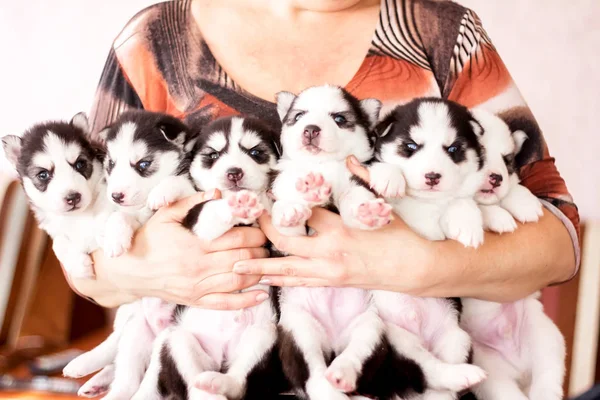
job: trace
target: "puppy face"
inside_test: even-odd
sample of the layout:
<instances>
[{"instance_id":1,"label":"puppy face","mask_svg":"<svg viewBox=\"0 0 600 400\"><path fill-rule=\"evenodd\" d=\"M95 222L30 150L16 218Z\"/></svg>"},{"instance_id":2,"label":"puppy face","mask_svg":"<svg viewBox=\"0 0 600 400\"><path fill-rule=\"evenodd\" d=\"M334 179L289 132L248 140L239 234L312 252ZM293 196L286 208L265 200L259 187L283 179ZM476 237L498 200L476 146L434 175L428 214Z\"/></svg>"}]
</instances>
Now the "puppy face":
<instances>
[{"instance_id":1,"label":"puppy face","mask_svg":"<svg viewBox=\"0 0 600 400\"><path fill-rule=\"evenodd\" d=\"M257 192L266 191L269 181L269 172L275 167L277 156L275 144L276 134L258 120L253 118L232 117L217 120L206 126L203 130L194 150L194 156L190 169L191 175L197 187L203 191L218 189L225 194L244 189Z\"/></svg>"},{"instance_id":2,"label":"puppy face","mask_svg":"<svg viewBox=\"0 0 600 400\"><path fill-rule=\"evenodd\" d=\"M515 158L527 136L523 131L518 131L511 133L509 126L501 119L493 114L483 110L471 110L474 116L482 126L485 133L480 139L485 151L486 163L484 167L484 182L480 189L475 195L475 199L479 204L489 205L498 203L506 196L512 187L518 183L518 176L516 171Z\"/></svg>"},{"instance_id":3,"label":"puppy face","mask_svg":"<svg viewBox=\"0 0 600 400\"><path fill-rule=\"evenodd\" d=\"M165 114L142 111L133 111L122 114L114 124L100 132L106 147L105 167L107 183L107 193L109 200L122 207L140 207L145 205L150 191L164 179L182 173L186 149L190 146L190 135L188 127L178 119Z\"/></svg>"},{"instance_id":4,"label":"puppy face","mask_svg":"<svg viewBox=\"0 0 600 400\"><path fill-rule=\"evenodd\" d=\"M287 92L282 92L277 95L277 107L282 123L281 142L283 150L283 156L295 160L307 159L334 160L340 161L353 154L361 161L365 161L371 158L373 146L371 132L377 121L381 104L378 100L368 99L360 101L341 88L333 86L319 86L307 89L296 96Z\"/></svg>"},{"instance_id":5,"label":"puppy face","mask_svg":"<svg viewBox=\"0 0 600 400\"><path fill-rule=\"evenodd\" d=\"M397 165L402 169L407 185L407 193L411 196L428 199L442 198L455 195L472 195L478 190L482 177L478 172L482 169L484 162L483 150L477 138L483 132L481 127L466 108L455 103L438 99L420 99L396 108L378 127L377 131L382 133L377 145L377 157L380 161Z\"/></svg>"},{"instance_id":6,"label":"puppy face","mask_svg":"<svg viewBox=\"0 0 600 400\"><path fill-rule=\"evenodd\" d=\"M7 158L16 169L19 175L26 193L33 205L40 210L55 213L72 213L86 209L94 199L95 188L102 174L100 161L96 157L96 151L87 139L88 133L87 119L84 114L77 114L70 123L62 122L52 122L36 125L24 133L23 137L7 136L2 139Z\"/></svg>"}]
</instances>

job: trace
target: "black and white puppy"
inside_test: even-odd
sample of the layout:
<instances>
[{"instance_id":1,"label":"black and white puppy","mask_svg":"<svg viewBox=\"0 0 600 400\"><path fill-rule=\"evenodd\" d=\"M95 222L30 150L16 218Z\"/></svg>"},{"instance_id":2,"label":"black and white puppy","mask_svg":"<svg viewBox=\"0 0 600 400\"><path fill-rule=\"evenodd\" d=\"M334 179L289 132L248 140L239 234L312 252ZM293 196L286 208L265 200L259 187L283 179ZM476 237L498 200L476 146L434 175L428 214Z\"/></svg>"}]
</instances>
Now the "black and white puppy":
<instances>
[{"instance_id":1,"label":"black and white puppy","mask_svg":"<svg viewBox=\"0 0 600 400\"><path fill-rule=\"evenodd\" d=\"M512 303L499 303L467 298L462 299L463 309L461 325L473 338L473 363L485 369L489 377L472 390L479 398L489 400L511 399L522 400L558 400L563 398L562 386L565 373L565 346L564 339L558 328L544 312L536 294ZM486 155L485 175L487 179L475 197L482 210L485 229L499 233L511 232L517 227L515 219L521 222L535 222L543 215L541 202L526 188L520 185L515 163L515 158L527 136L523 131L511 132L507 124L500 118L484 110L475 109L471 111L486 131L481 139Z\"/></svg>"},{"instance_id":2,"label":"black and white puppy","mask_svg":"<svg viewBox=\"0 0 600 400\"><path fill-rule=\"evenodd\" d=\"M345 158L354 154L362 163L372 159L374 142L371 133L377 121L381 103L374 99L358 100L341 88L333 86L320 86L307 89L297 96L286 92L277 95L277 107L282 123L281 141L282 157L277 167L278 174L271 187L275 200L272 216L274 225L285 235L306 235L305 223L310 216L312 207L331 203L338 209L346 225L363 229L374 229L390 222L391 208L381 200L362 182L353 178L345 166ZM352 288L296 288L281 288L280 305L280 352L283 369L296 392L312 400L348 399L347 393L364 390L360 383L363 372L372 373L378 366L363 368L367 362L385 357L386 346L383 337L383 324L374 305L369 291Z\"/></svg>"},{"instance_id":3,"label":"black and white puppy","mask_svg":"<svg viewBox=\"0 0 600 400\"><path fill-rule=\"evenodd\" d=\"M129 249L134 232L148 220L156 209L196 192L189 176L189 161L185 155L194 145L195 136L183 122L169 115L144 111L128 111L119 116L117 120L99 133L106 148L105 164L107 197L118 208L108 217L104 234L104 251L110 256L117 256ZM145 297L133 305L127 306L131 315L123 327L115 331L116 341L111 338L99 346L103 351L92 350L72 361L63 372L69 376L80 377L92 372L89 367L104 368L101 360L114 360L114 379L105 400L130 399L138 389L150 360L152 345L157 335L172 323L175 305L156 298ZM100 387L94 387L92 392L102 391ZM101 374L108 376L104 369ZM100 378L93 378L97 383Z\"/></svg>"},{"instance_id":4,"label":"black and white puppy","mask_svg":"<svg viewBox=\"0 0 600 400\"><path fill-rule=\"evenodd\" d=\"M415 100L395 109L378 125L377 131L381 133L376 146L376 162L369 168L372 187L384 196L398 214L413 230L430 240L456 239L469 246L478 246L483 240L482 216L473 198L483 183L484 152L479 139L483 131L480 125L466 108L453 102L428 98ZM385 322L389 340L395 350L416 361L422 367L429 385L422 399L455 399L458 392L482 381L486 377L483 370L466 364L471 346L470 336L459 326L459 313L454 301L434 298L416 298L402 293L375 291L374 296L380 314Z\"/></svg>"},{"instance_id":5,"label":"black and white puppy","mask_svg":"<svg viewBox=\"0 0 600 400\"><path fill-rule=\"evenodd\" d=\"M179 307L174 325L163 332L155 344L151 363L140 389L133 399L140 400L167 398L176 399L221 400L264 399L276 394L280 386L269 378L268 368L272 366L271 361L276 354L277 322L275 307L271 302L267 301L245 310L234 311L214 310L186 307ZM264 210L270 208L267 192L270 172L276 165L276 134L255 118L232 117L218 120L205 127L194 149L190 172L198 189L205 191L216 189L221 191L224 198L203 203L192 208L182 223L204 240L216 239L236 225L254 223ZM270 288L264 285L256 285L245 290L261 289L268 292Z\"/></svg>"},{"instance_id":6,"label":"black and white puppy","mask_svg":"<svg viewBox=\"0 0 600 400\"><path fill-rule=\"evenodd\" d=\"M74 277L87 278L94 278L92 260L89 253L99 248L105 221L110 212L110 206L105 197L106 186L103 177L100 154L90 141L87 117L81 112L69 122L49 122L35 125L24 133L22 137L10 135L3 138L3 144L8 161L16 168L29 202L41 229L45 230L53 238L53 250L68 274Z\"/></svg>"}]
</instances>

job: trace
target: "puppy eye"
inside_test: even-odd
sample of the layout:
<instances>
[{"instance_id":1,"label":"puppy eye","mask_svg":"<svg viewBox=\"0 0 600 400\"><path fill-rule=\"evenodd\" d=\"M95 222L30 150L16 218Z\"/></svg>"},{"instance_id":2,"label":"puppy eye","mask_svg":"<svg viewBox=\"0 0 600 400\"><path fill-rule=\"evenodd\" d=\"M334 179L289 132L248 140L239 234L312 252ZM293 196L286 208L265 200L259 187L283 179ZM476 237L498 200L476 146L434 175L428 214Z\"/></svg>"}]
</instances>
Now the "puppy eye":
<instances>
[{"instance_id":1,"label":"puppy eye","mask_svg":"<svg viewBox=\"0 0 600 400\"><path fill-rule=\"evenodd\" d=\"M219 154L219 153L215 151L208 154L208 156L209 158L214 160L218 159L220 155Z\"/></svg>"},{"instance_id":2,"label":"puppy eye","mask_svg":"<svg viewBox=\"0 0 600 400\"><path fill-rule=\"evenodd\" d=\"M335 114L333 117L334 121L338 125L346 123L347 121L346 117L343 117L345 116L339 114Z\"/></svg>"},{"instance_id":3,"label":"puppy eye","mask_svg":"<svg viewBox=\"0 0 600 400\"><path fill-rule=\"evenodd\" d=\"M48 170L42 170L36 174L37 178L41 181L46 181L50 178L50 174Z\"/></svg>"},{"instance_id":4,"label":"puppy eye","mask_svg":"<svg viewBox=\"0 0 600 400\"><path fill-rule=\"evenodd\" d=\"M111 158L108 162L108 166L111 170L113 167L114 169L115 163Z\"/></svg>"},{"instance_id":5,"label":"puppy eye","mask_svg":"<svg viewBox=\"0 0 600 400\"><path fill-rule=\"evenodd\" d=\"M137 170L142 171L144 171L150 167L151 163L151 161L147 161L143 160L143 161L138 162L136 166Z\"/></svg>"},{"instance_id":6,"label":"puppy eye","mask_svg":"<svg viewBox=\"0 0 600 400\"><path fill-rule=\"evenodd\" d=\"M250 150L249 154L254 157L256 157L262 154L262 151L258 149L253 148L253 149Z\"/></svg>"},{"instance_id":7,"label":"puppy eye","mask_svg":"<svg viewBox=\"0 0 600 400\"><path fill-rule=\"evenodd\" d=\"M454 144L450 146L445 150L450 154L452 154L458 151L459 150L459 146L458 144Z\"/></svg>"},{"instance_id":8,"label":"puppy eye","mask_svg":"<svg viewBox=\"0 0 600 400\"><path fill-rule=\"evenodd\" d=\"M414 151L418 150L418 146L419 147L416 143L412 142L408 143L406 143L406 147L411 150Z\"/></svg>"},{"instance_id":9,"label":"puppy eye","mask_svg":"<svg viewBox=\"0 0 600 400\"><path fill-rule=\"evenodd\" d=\"M294 120L296 123L304 114L304 112L299 112L295 115Z\"/></svg>"},{"instance_id":10,"label":"puppy eye","mask_svg":"<svg viewBox=\"0 0 600 400\"><path fill-rule=\"evenodd\" d=\"M81 159L78 160L77 160L74 166L74 167L77 171L81 171L86 168L87 164L87 163L85 160Z\"/></svg>"}]
</instances>

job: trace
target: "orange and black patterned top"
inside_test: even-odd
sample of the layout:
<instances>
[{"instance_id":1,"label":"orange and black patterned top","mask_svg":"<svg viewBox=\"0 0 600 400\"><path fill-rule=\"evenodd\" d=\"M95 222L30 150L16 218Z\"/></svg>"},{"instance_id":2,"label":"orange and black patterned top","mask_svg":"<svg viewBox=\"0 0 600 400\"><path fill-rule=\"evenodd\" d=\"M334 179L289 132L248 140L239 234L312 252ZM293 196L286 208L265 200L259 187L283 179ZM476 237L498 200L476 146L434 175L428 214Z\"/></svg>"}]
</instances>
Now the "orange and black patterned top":
<instances>
[{"instance_id":1,"label":"orange and black patterned top","mask_svg":"<svg viewBox=\"0 0 600 400\"><path fill-rule=\"evenodd\" d=\"M373 35L371 48L358 71L345 88L359 98L375 97L383 102L385 111L418 97L429 96L441 97L461 103L468 107L480 106L498 114L515 130L524 130L529 137L517 159L522 183L543 201L545 206L562 220L571 234L579 263L579 218L578 211L551 157L539 127L475 13L451 1L439 0L382 0L378 25ZM191 11L192 0L175 0L154 5L138 13L126 26L114 42L102 74L90 119L95 133L111 122L124 110L134 108L165 112L187 119L193 123L241 113L257 116L279 126L275 103L258 98L237 85L220 66L202 37Z\"/></svg>"}]
</instances>

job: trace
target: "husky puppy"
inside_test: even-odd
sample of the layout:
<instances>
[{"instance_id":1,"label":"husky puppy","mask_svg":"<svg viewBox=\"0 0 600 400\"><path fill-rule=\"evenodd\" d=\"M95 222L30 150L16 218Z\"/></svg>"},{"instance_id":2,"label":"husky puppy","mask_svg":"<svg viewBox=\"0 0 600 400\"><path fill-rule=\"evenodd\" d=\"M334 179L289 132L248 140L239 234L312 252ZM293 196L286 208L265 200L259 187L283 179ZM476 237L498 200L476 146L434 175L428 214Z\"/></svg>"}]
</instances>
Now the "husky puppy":
<instances>
[{"instance_id":1,"label":"husky puppy","mask_svg":"<svg viewBox=\"0 0 600 400\"><path fill-rule=\"evenodd\" d=\"M103 177L100 153L90 142L88 122L85 114L81 113L74 116L70 122L50 122L38 124L26 131L22 137L10 135L3 138L3 144L8 161L16 168L29 202L41 229L47 232L53 238L53 250L69 275L80 278L94 278L94 272L90 253L98 248L104 222L110 211L110 206L105 197L106 186Z\"/></svg>"},{"instance_id":2,"label":"husky puppy","mask_svg":"<svg viewBox=\"0 0 600 400\"><path fill-rule=\"evenodd\" d=\"M278 394L279 383L272 381L268 369L274 356L277 336L277 319L275 307L271 302L266 301L258 305L241 311L212 310L179 306L174 325L160 335L154 347L151 363L140 389L133 399L142 400L166 398L175 399L217 399L221 400L262 399ZM255 118L232 117L217 120L205 127L194 149L190 172L197 187L203 191L220 189L223 199L207 201L192 208L182 224L206 241L216 239L236 225L251 225L270 205L266 195L270 172L275 166L277 157L276 146L277 135ZM245 290L271 290L267 285L256 285Z\"/></svg>"},{"instance_id":3,"label":"husky puppy","mask_svg":"<svg viewBox=\"0 0 600 400\"><path fill-rule=\"evenodd\" d=\"M345 166L345 158L353 154L363 163L373 157L373 138L371 133L377 121L381 103L374 99L358 100L341 88L333 86L320 86L307 89L297 96L287 92L278 93L277 106L282 123L281 141L282 157L277 167L277 175L272 185L272 192L275 199L272 215L274 225L285 235L306 235L305 223L310 216L312 207L329 204L331 199L346 224L360 229L374 229L390 222L391 208L375 196L365 183L353 178ZM355 391L364 392L364 387L360 383L363 371L371 375L380 365L366 365L384 357L386 345L383 338L383 324L375 308L369 291L351 288L282 288L280 298L280 331L281 337L280 354L285 374L296 391L312 400L327 399L348 399L347 393Z\"/></svg>"},{"instance_id":4,"label":"husky puppy","mask_svg":"<svg viewBox=\"0 0 600 400\"><path fill-rule=\"evenodd\" d=\"M376 146L376 162L370 168L371 186L387 199L401 218L416 232L431 240L455 239L467 246L477 247L483 240L482 216L473 198L483 182L484 153L478 138L484 131L467 109L455 103L438 99L416 99L395 109L377 126L381 134ZM469 335L459 327L459 314L456 303L450 299L420 298L393 292L375 291L374 296L380 314L386 324L388 339L395 350L416 361L423 369L430 389L423 395L423 399L456 399L456 393L482 381L486 374L480 369L466 364L471 345Z\"/></svg>"},{"instance_id":5,"label":"husky puppy","mask_svg":"<svg viewBox=\"0 0 600 400\"><path fill-rule=\"evenodd\" d=\"M189 161L185 154L193 145L196 137L183 122L169 115L144 111L130 111L124 113L110 126L101 131L100 135L106 148L105 166L107 190L107 197L118 208L108 218L105 229L104 250L109 256L118 256L129 249L134 232L149 219L155 209L195 193L194 187L189 177ZM66 367L64 373L70 376L81 376L107 366L107 360L114 360L114 379L105 400L130 399L139 387L150 359L152 344L159 333L171 324L176 305L167 303L157 298L146 297L135 303L135 310L122 328L114 332L115 338L110 337L95 349L79 357ZM103 370L101 377L110 377L109 373ZM91 383L95 391L102 390ZM97 383L102 379L98 377L93 379Z\"/></svg>"},{"instance_id":6,"label":"husky puppy","mask_svg":"<svg viewBox=\"0 0 600 400\"><path fill-rule=\"evenodd\" d=\"M544 312L542 304L533 295L515 302L503 304L467 298L462 299L463 309L461 325L473 338L473 363L485 369L489 377L472 391L481 399L494 400L506 399L527 400L558 400L563 398L562 384L565 372L565 343L560 331ZM526 188L520 185L514 160L527 136L521 131L511 132L507 124L498 117L483 110L472 110L475 116L486 132L480 139L485 148L486 158L485 175L487 179L475 197L481 208L486 229L497 233L512 232L516 227L515 219L521 222L536 222L542 215L542 203Z\"/></svg>"}]
</instances>

